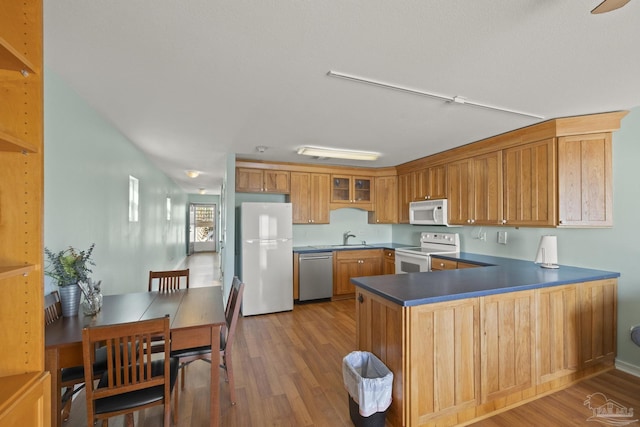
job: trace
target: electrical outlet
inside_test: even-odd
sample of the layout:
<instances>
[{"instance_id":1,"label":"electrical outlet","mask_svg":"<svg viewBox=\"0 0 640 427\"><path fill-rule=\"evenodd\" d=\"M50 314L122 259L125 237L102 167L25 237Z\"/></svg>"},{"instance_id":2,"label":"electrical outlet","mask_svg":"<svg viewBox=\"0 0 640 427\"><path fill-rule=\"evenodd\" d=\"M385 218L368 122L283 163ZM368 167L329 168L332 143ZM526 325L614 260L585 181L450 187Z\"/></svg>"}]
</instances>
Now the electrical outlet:
<instances>
[{"instance_id":1,"label":"electrical outlet","mask_svg":"<svg viewBox=\"0 0 640 427\"><path fill-rule=\"evenodd\" d=\"M486 241L486 232L483 232L479 233L479 239L482 241Z\"/></svg>"},{"instance_id":2,"label":"electrical outlet","mask_svg":"<svg viewBox=\"0 0 640 427\"><path fill-rule=\"evenodd\" d=\"M498 243L506 245L507 243L507 232L505 231L500 231L496 234L498 234Z\"/></svg>"}]
</instances>

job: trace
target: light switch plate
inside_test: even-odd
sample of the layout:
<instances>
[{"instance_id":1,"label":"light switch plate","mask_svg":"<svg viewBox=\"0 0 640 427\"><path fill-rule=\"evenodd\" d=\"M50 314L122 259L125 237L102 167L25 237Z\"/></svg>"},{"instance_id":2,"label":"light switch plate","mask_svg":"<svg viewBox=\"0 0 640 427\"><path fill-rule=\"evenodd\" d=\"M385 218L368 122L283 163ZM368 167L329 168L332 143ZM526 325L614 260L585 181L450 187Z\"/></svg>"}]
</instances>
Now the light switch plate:
<instances>
[{"instance_id":1,"label":"light switch plate","mask_svg":"<svg viewBox=\"0 0 640 427\"><path fill-rule=\"evenodd\" d=\"M499 231L498 234L498 243L506 245L507 243L507 232L505 231Z\"/></svg>"}]
</instances>

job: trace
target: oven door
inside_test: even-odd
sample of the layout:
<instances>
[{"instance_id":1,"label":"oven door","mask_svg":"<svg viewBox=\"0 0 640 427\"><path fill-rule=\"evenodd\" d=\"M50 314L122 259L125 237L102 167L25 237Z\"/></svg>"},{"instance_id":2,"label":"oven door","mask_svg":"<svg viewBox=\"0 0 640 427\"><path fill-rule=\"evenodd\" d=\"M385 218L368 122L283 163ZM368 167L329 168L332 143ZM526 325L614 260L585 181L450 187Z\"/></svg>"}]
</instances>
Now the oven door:
<instances>
[{"instance_id":1,"label":"oven door","mask_svg":"<svg viewBox=\"0 0 640 427\"><path fill-rule=\"evenodd\" d=\"M413 253L396 250L395 259L395 273L397 274L419 272L425 272L430 271L430 256L426 254Z\"/></svg>"}]
</instances>

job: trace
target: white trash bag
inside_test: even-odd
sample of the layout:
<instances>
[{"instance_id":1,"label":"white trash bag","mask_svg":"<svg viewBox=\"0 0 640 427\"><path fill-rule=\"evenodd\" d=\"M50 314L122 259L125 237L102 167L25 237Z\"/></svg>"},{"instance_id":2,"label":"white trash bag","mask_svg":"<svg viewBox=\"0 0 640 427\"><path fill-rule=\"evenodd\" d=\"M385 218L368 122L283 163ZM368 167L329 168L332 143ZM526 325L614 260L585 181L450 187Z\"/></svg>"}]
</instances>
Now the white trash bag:
<instances>
[{"instance_id":1,"label":"white trash bag","mask_svg":"<svg viewBox=\"0 0 640 427\"><path fill-rule=\"evenodd\" d=\"M344 357L342 367L344 384L349 394L359 406L359 412L361 416L368 417L377 412L385 411L391 405L391 398L393 378L393 373L373 354L369 352L359 351L354 351Z\"/></svg>"}]
</instances>

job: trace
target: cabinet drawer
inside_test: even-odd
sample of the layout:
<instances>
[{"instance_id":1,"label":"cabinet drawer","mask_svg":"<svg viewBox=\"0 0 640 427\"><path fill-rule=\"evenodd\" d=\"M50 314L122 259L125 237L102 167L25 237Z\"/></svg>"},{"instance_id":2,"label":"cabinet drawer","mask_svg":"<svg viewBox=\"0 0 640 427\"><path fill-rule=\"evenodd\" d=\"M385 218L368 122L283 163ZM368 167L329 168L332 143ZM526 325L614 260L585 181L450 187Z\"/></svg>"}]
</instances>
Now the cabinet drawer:
<instances>
[{"instance_id":1,"label":"cabinet drawer","mask_svg":"<svg viewBox=\"0 0 640 427\"><path fill-rule=\"evenodd\" d=\"M480 266L476 264L459 261L457 263L457 267L458 269L473 268L480 267Z\"/></svg>"},{"instance_id":2,"label":"cabinet drawer","mask_svg":"<svg viewBox=\"0 0 640 427\"><path fill-rule=\"evenodd\" d=\"M391 250L385 249L383 251L383 255L385 259L390 259L395 260L395 250Z\"/></svg>"},{"instance_id":3,"label":"cabinet drawer","mask_svg":"<svg viewBox=\"0 0 640 427\"><path fill-rule=\"evenodd\" d=\"M457 261L444 259L433 257L432 256L431 269L435 271L442 270L450 270L457 269L458 265Z\"/></svg>"}]
</instances>

